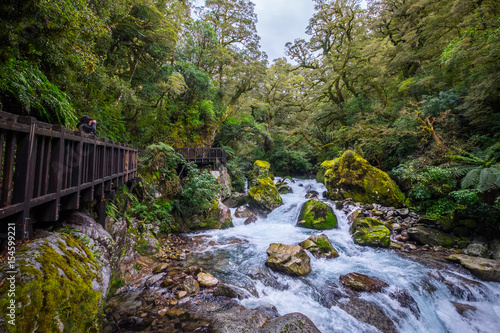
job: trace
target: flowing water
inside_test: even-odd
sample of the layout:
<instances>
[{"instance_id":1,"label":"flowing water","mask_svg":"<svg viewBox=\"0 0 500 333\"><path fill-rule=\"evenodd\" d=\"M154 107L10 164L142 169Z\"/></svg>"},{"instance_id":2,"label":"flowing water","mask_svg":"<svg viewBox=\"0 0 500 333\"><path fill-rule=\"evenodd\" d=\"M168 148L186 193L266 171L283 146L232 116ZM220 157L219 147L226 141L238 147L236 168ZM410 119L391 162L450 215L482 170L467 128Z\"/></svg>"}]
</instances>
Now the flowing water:
<instances>
[{"instance_id":1,"label":"flowing water","mask_svg":"<svg viewBox=\"0 0 500 333\"><path fill-rule=\"evenodd\" d=\"M500 332L500 283L481 282L463 270L443 263L438 269L435 265L426 265L399 254L393 250L362 247L353 243L346 214L341 211L335 210L339 223L339 229L320 231L301 228L295 226L302 205L305 201L306 188L322 193L326 188L313 180L298 180L294 183L289 183L294 193L282 195L284 204L275 210L266 218L260 218L254 223L244 226L243 219L235 218L232 208L234 228L223 230L212 230L191 235L208 235L206 242L213 244L191 257L192 263L203 267L224 282L240 287L247 295L240 303L251 308L272 303L281 315L293 312L300 312L308 316L322 332L379 332L376 328L353 317L339 307L342 302L347 302L348 298L341 293L338 281L340 275L355 272L378 277L389 283L390 287L379 293L361 293L360 299L376 304L395 324L397 331L404 332ZM317 259L310 255L312 271L308 276L297 278L269 271L264 264L268 257L266 251L271 243L297 244L310 236L321 233L327 235L341 257L333 259ZM404 307L389 294L402 291L409 293L418 305L418 310L412 312L409 307ZM453 302L469 305L469 310L459 314Z\"/></svg>"}]
</instances>

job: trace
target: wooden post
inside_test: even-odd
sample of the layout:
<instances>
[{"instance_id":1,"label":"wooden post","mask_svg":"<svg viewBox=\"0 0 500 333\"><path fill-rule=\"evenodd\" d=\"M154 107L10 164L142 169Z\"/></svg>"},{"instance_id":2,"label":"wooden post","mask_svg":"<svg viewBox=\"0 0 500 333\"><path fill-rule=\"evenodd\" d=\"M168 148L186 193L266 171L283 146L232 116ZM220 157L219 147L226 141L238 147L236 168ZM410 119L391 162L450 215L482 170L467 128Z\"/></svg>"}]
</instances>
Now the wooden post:
<instances>
[{"instance_id":1,"label":"wooden post","mask_svg":"<svg viewBox=\"0 0 500 333\"><path fill-rule=\"evenodd\" d=\"M19 142L16 161L15 184L13 195L13 202L16 203L24 202L23 212L18 217L16 223L16 238L24 240L29 238L30 234L30 218L29 214L30 210L30 202L33 196L36 160L36 155L35 132L36 122L34 118L28 117L19 117L19 122L22 123L29 124L30 126L29 134L23 136Z\"/></svg>"}]
</instances>

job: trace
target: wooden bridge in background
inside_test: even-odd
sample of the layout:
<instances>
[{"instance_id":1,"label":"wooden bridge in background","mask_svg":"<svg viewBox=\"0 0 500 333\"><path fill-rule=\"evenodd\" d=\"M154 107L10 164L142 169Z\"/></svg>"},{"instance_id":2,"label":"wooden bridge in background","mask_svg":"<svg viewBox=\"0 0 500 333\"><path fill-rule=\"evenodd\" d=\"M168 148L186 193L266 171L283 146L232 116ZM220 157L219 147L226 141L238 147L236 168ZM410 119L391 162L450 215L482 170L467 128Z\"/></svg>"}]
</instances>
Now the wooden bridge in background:
<instances>
[{"instance_id":1,"label":"wooden bridge in background","mask_svg":"<svg viewBox=\"0 0 500 333\"><path fill-rule=\"evenodd\" d=\"M8 227L15 226L16 239L28 239L32 234L32 226L33 222L57 221L62 210L74 210L79 208L82 203L97 199L100 211L105 213L105 198L114 192L118 186L135 179L137 175L137 149L133 147L76 131L69 130L60 125L53 125L41 122L31 117L20 116L0 111L0 148L2 153L0 157L0 238L7 238ZM102 213L100 217L101 223L105 222Z\"/></svg>"},{"instance_id":2,"label":"wooden bridge in background","mask_svg":"<svg viewBox=\"0 0 500 333\"><path fill-rule=\"evenodd\" d=\"M224 149L220 147L214 148L206 148L197 147L193 148L175 148L175 151L183 156L187 162L193 162L196 164L213 164L215 169L217 164L226 164L226 153Z\"/></svg>"}]
</instances>

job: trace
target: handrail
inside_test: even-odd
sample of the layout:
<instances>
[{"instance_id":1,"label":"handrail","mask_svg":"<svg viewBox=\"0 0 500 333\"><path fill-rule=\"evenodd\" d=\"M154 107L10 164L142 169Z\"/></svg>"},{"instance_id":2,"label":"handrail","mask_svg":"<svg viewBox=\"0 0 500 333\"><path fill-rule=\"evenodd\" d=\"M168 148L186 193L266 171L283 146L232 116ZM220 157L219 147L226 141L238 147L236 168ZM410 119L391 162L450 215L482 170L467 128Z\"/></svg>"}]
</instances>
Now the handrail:
<instances>
[{"instance_id":1,"label":"handrail","mask_svg":"<svg viewBox=\"0 0 500 333\"><path fill-rule=\"evenodd\" d=\"M219 147L213 148L197 147L189 148L175 148L175 151L183 156L188 162L192 162L200 164L205 163L212 163L215 165L218 163L226 164L226 153L224 148Z\"/></svg>"},{"instance_id":2,"label":"handrail","mask_svg":"<svg viewBox=\"0 0 500 333\"><path fill-rule=\"evenodd\" d=\"M16 239L26 239L30 237L32 222L49 221L57 221L62 210L78 209L83 202L89 202L96 198L100 201L104 201L104 196L126 182L137 177L137 149L133 147L76 131L69 130L60 125L53 125L41 122L32 117L20 116L0 111L0 174L0 235L10 226L15 226Z\"/></svg>"}]
</instances>

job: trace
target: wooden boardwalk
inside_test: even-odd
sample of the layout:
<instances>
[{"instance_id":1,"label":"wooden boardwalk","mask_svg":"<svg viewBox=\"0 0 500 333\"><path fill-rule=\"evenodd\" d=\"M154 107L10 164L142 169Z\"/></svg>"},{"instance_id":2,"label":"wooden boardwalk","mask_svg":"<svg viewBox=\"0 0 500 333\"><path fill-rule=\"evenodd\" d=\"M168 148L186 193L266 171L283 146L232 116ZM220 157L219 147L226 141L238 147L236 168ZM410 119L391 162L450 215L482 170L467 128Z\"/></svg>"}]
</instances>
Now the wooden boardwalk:
<instances>
[{"instance_id":1,"label":"wooden boardwalk","mask_svg":"<svg viewBox=\"0 0 500 333\"><path fill-rule=\"evenodd\" d=\"M197 164L213 164L215 169L216 164L226 164L226 153L224 149L219 147L217 148L206 148L197 147L193 148L175 148L175 151L180 154L189 162L193 162Z\"/></svg>"},{"instance_id":2,"label":"wooden boardwalk","mask_svg":"<svg viewBox=\"0 0 500 333\"><path fill-rule=\"evenodd\" d=\"M59 125L53 125L41 122L31 117L26 117L0 112L0 195L0 238L6 238L7 226L15 226L16 239L28 239L31 235L32 223L44 221L57 221L61 210L77 210L82 203L97 199L101 209L105 209L105 197L125 182L133 180L137 175L137 149L133 147L76 131L69 130Z\"/></svg>"}]
</instances>

